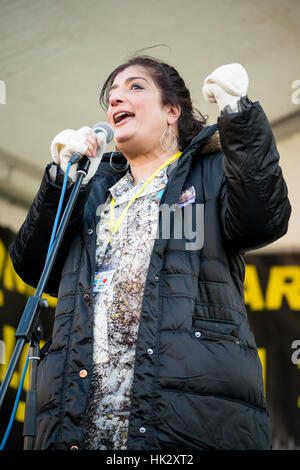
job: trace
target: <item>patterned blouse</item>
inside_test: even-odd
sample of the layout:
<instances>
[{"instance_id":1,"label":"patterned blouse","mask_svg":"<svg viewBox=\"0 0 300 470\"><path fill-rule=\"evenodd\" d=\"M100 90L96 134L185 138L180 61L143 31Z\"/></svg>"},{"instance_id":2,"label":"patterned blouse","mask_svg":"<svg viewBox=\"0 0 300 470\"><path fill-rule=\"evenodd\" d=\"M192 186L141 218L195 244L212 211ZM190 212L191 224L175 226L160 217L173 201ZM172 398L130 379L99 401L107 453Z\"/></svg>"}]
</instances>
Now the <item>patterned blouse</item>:
<instances>
[{"instance_id":1,"label":"patterned blouse","mask_svg":"<svg viewBox=\"0 0 300 470\"><path fill-rule=\"evenodd\" d=\"M112 237L110 245L110 203L113 196L115 200L114 223L115 224L123 210L145 181L134 187L132 175L129 170L115 185L110 188L110 193L100 215L102 221L98 224L96 255L96 268L93 297L94 323L94 341L93 354L94 364L85 420L85 449L114 450L126 450L128 421L130 408L135 354L135 348L144 289L150 258L157 232L157 226L160 198L168 180L168 175L177 163L177 160L156 175L131 205L119 229Z\"/></svg>"}]
</instances>

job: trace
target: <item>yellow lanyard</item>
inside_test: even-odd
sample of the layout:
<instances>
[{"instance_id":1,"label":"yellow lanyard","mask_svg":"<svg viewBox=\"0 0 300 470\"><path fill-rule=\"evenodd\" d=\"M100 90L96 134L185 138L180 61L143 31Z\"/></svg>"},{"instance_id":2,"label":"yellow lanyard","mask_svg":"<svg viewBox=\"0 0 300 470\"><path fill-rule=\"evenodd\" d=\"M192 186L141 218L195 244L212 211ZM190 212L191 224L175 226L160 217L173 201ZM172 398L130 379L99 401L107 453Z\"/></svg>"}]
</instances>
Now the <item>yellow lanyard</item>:
<instances>
[{"instance_id":1,"label":"yellow lanyard","mask_svg":"<svg viewBox=\"0 0 300 470\"><path fill-rule=\"evenodd\" d=\"M112 235L117 232L129 208L136 199L143 191L146 187L159 172L163 169L181 156L182 152L178 152L171 157L160 166L147 180L136 193L129 202L121 214L117 221L114 227L114 214L115 200L113 197L110 204L110 230ZM110 240L111 243L111 237Z\"/></svg>"}]
</instances>

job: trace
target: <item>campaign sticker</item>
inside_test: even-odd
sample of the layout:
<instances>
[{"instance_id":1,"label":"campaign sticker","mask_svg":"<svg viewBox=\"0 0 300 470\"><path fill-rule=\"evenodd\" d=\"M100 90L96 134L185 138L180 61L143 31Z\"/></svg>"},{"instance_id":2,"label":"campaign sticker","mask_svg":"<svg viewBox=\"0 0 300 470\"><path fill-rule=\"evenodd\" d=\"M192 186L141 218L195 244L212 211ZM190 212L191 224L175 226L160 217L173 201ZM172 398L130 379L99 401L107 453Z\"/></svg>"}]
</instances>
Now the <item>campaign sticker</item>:
<instances>
[{"instance_id":1,"label":"campaign sticker","mask_svg":"<svg viewBox=\"0 0 300 470\"><path fill-rule=\"evenodd\" d=\"M109 266L100 266L102 267L95 271L94 281L93 290L98 293L102 293L107 291L111 283L115 270L113 267Z\"/></svg>"},{"instance_id":2,"label":"campaign sticker","mask_svg":"<svg viewBox=\"0 0 300 470\"><path fill-rule=\"evenodd\" d=\"M194 186L191 186L191 187L183 191L180 196L178 202L179 207L183 207L196 201L196 194Z\"/></svg>"}]
</instances>

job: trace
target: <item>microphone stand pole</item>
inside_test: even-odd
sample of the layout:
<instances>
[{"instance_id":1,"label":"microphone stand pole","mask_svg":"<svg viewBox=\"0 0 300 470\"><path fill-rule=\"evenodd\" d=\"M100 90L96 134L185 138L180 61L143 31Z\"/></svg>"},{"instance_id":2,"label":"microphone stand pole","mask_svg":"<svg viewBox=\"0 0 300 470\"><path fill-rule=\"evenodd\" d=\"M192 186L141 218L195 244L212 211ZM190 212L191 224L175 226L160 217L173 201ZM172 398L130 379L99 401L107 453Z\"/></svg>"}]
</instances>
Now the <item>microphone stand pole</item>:
<instances>
[{"instance_id":1,"label":"microphone stand pole","mask_svg":"<svg viewBox=\"0 0 300 470\"><path fill-rule=\"evenodd\" d=\"M47 259L34 296L29 297L15 334L16 340L16 344L0 389L0 409L1 409L7 390L25 343L30 342L29 358L30 362L30 371L29 388L26 399L26 408L23 433L24 439L24 450L32 450L34 446L35 431L36 425L37 401L36 381L37 377L37 364L39 360L39 341L41 332L39 324L39 315L41 310L48 307L48 302L42 296L58 252L62 240L80 190L82 182L88 171L90 163L89 159L78 154L73 154L71 158L72 163L77 163L79 160L77 171L78 175L60 222L52 248Z\"/></svg>"}]
</instances>

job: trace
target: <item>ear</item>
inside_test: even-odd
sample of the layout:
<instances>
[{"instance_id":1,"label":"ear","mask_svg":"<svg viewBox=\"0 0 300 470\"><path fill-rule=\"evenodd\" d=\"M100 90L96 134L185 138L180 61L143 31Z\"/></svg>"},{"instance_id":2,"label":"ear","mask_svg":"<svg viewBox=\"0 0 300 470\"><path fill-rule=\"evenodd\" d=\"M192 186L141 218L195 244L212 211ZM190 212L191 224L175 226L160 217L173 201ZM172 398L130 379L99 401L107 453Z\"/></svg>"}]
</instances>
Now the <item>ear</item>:
<instances>
[{"instance_id":1,"label":"ear","mask_svg":"<svg viewBox=\"0 0 300 470\"><path fill-rule=\"evenodd\" d=\"M181 112L181 107L178 105L168 105L167 116L168 124L171 125L175 124L178 120L180 116Z\"/></svg>"}]
</instances>

